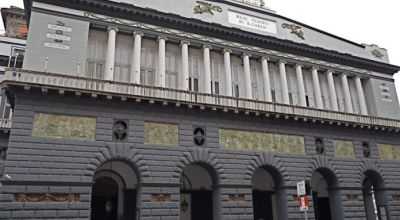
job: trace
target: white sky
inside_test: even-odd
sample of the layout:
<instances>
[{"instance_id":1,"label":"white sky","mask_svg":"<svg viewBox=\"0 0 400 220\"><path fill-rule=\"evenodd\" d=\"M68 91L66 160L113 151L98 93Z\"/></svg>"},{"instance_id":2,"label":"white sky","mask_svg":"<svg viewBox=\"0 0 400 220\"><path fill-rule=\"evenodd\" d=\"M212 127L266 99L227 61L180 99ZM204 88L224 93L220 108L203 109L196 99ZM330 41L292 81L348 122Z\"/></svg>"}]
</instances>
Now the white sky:
<instances>
[{"instance_id":1,"label":"white sky","mask_svg":"<svg viewBox=\"0 0 400 220\"><path fill-rule=\"evenodd\" d=\"M400 33L398 30L398 23L400 20L400 13L397 12L400 7L400 2L393 0L384 0L380 1L374 0L266 0L266 5L279 14L341 37L358 43L375 44L388 50L391 63L395 65L400 65ZM12 5L23 7L23 0L0 0L0 7L8 7ZM395 75L398 95L400 98L400 73ZM0 30L4 28L1 20Z\"/></svg>"}]
</instances>

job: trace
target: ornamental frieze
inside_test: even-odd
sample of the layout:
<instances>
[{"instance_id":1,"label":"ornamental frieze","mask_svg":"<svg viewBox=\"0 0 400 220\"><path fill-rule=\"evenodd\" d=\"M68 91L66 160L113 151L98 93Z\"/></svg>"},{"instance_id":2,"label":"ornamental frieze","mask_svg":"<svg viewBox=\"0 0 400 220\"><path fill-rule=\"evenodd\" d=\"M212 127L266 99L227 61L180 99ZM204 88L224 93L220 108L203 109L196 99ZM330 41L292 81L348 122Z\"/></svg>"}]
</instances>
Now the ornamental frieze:
<instances>
[{"instance_id":1,"label":"ornamental frieze","mask_svg":"<svg viewBox=\"0 0 400 220\"><path fill-rule=\"evenodd\" d=\"M36 113L34 117L32 133L32 136L39 137L44 137L65 139L88 140L95 140L96 118L92 117L87 117L66 115L56 114L40 113Z\"/></svg>"},{"instance_id":2,"label":"ornamental frieze","mask_svg":"<svg viewBox=\"0 0 400 220\"><path fill-rule=\"evenodd\" d=\"M80 196L75 194L15 194L14 197L15 197L15 201L20 202L79 202L80 200Z\"/></svg>"},{"instance_id":3,"label":"ornamental frieze","mask_svg":"<svg viewBox=\"0 0 400 220\"><path fill-rule=\"evenodd\" d=\"M305 153L305 144L303 136L280 134L274 133L262 132L238 130L219 129L219 139L220 147L224 149L249 150L258 150L272 152L288 153L304 155Z\"/></svg>"}]
</instances>

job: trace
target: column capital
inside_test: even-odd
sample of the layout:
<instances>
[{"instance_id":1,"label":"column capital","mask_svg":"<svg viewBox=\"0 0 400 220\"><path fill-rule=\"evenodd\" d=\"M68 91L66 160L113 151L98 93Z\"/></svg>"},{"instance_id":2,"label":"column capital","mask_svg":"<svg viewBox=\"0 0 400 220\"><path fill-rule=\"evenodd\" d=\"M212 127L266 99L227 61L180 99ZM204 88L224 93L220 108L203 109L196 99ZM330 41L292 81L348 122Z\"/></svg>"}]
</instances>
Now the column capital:
<instances>
[{"instance_id":1,"label":"column capital","mask_svg":"<svg viewBox=\"0 0 400 220\"><path fill-rule=\"evenodd\" d=\"M107 29L108 33L109 31L114 30L116 32L118 32L118 28L113 26L111 26L107 27Z\"/></svg>"},{"instance_id":2,"label":"column capital","mask_svg":"<svg viewBox=\"0 0 400 220\"><path fill-rule=\"evenodd\" d=\"M287 64L287 61L282 59L280 61L279 59L279 64Z\"/></svg>"},{"instance_id":3,"label":"column capital","mask_svg":"<svg viewBox=\"0 0 400 220\"><path fill-rule=\"evenodd\" d=\"M211 51L212 47L213 46L209 45L206 44L201 47L204 49L210 49Z\"/></svg>"},{"instance_id":4,"label":"column capital","mask_svg":"<svg viewBox=\"0 0 400 220\"><path fill-rule=\"evenodd\" d=\"M267 56L263 56L259 59L262 61L264 60L268 61L271 59Z\"/></svg>"},{"instance_id":5,"label":"column capital","mask_svg":"<svg viewBox=\"0 0 400 220\"><path fill-rule=\"evenodd\" d=\"M336 72L332 69L329 69L325 72L329 73L333 73L332 74Z\"/></svg>"},{"instance_id":6,"label":"column capital","mask_svg":"<svg viewBox=\"0 0 400 220\"><path fill-rule=\"evenodd\" d=\"M180 46L187 45L189 46L190 45L190 41L184 40L183 40L180 42Z\"/></svg>"},{"instance_id":7,"label":"column capital","mask_svg":"<svg viewBox=\"0 0 400 220\"><path fill-rule=\"evenodd\" d=\"M251 54L249 53L243 53L241 56L242 58L248 56L246 57L251 57Z\"/></svg>"},{"instance_id":8,"label":"column capital","mask_svg":"<svg viewBox=\"0 0 400 220\"><path fill-rule=\"evenodd\" d=\"M294 66L302 68L304 67L304 64L302 63L296 63L296 65Z\"/></svg>"},{"instance_id":9,"label":"column capital","mask_svg":"<svg viewBox=\"0 0 400 220\"><path fill-rule=\"evenodd\" d=\"M133 37L134 36L138 35L142 37L144 36L144 33L140 31L134 31L133 33Z\"/></svg>"},{"instance_id":10,"label":"column capital","mask_svg":"<svg viewBox=\"0 0 400 220\"><path fill-rule=\"evenodd\" d=\"M161 40L167 41L168 39L168 37L164 36L158 36L157 41L158 42Z\"/></svg>"},{"instance_id":11,"label":"column capital","mask_svg":"<svg viewBox=\"0 0 400 220\"><path fill-rule=\"evenodd\" d=\"M223 51L223 53L232 53L232 50L228 48L224 48Z\"/></svg>"},{"instance_id":12,"label":"column capital","mask_svg":"<svg viewBox=\"0 0 400 220\"><path fill-rule=\"evenodd\" d=\"M318 71L319 69L320 68L316 66L312 66L311 69L315 71Z\"/></svg>"}]
</instances>

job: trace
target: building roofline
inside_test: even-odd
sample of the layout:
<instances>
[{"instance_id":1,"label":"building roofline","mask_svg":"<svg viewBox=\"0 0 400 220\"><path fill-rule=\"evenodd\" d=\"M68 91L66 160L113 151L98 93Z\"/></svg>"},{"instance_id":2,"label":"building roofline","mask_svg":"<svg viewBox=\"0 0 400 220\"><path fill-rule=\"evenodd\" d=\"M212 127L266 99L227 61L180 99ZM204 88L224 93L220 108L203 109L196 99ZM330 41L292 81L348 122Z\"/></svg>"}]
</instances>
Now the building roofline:
<instances>
[{"instance_id":1,"label":"building roofline","mask_svg":"<svg viewBox=\"0 0 400 220\"><path fill-rule=\"evenodd\" d=\"M148 8L143 8L130 4L100 0L60 0L55 2L51 0L36 0L38 1L50 4L57 5L104 14L110 16L132 20L136 20L157 25L164 25L176 29L177 27L181 30L207 35L219 38L229 37L229 40L242 42L245 41L250 42L255 46L259 46L264 47L268 44L268 49L270 49L323 60L331 62L350 66L371 71L381 72L392 76L400 70L400 66L394 65L335 51L309 45L302 43L298 43L288 40L280 39L275 37L252 33L236 28L227 27L214 23L205 22L198 19L188 18L175 14L162 12ZM30 13L31 9L32 0L24 0L25 6L30 5L25 12ZM269 13L275 16L280 16L269 12L249 7L249 10L257 10L264 13ZM365 47L365 46L357 44L358 46ZM214 1L221 1L219 0L211 0Z\"/></svg>"},{"instance_id":2,"label":"building roofline","mask_svg":"<svg viewBox=\"0 0 400 220\"><path fill-rule=\"evenodd\" d=\"M21 16L25 16L26 18L26 13L25 15L24 9L14 6L9 7L11 8L1 8L1 12L3 23L5 28L7 28L7 22L6 24L7 16L7 15L12 14L19 14Z\"/></svg>"}]
</instances>

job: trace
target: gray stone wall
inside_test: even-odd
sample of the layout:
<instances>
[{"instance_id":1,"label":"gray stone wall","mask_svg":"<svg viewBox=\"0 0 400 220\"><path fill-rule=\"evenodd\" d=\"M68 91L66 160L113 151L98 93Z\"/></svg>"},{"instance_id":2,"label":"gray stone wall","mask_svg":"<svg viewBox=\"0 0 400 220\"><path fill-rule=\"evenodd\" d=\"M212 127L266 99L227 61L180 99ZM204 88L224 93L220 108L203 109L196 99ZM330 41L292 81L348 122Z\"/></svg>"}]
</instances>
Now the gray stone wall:
<instances>
[{"instance_id":1,"label":"gray stone wall","mask_svg":"<svg viewBox=\"0 0 400 220\"><path fill-rule=\"evenodd\" d=\"M139 172L140 184L138 196L142 220L179 219L179 181L182 170L191 163L204 163L216 172L218 192L216 198L220 205L218 220L253 219L252 211L251 176L258 166L268 165L278 170L284 181L285 200L287 205L287 219L304 219L304 214L299 211L295 188L297 180L310 180L313 172L319 168L326 168L336 175L345 219L366 219L361 187L364 178L362 173L368 170L374 170L382 176L385 182L387 199L392 220L400 218L400 201L393 201L393 195L400 195L400 161L380 161L376 143L400 143L400 138L397 134L357 128L316 123L255 116L176 107L145 103L98 100L82 97L60 96L33 94L19 93L17 95L5 172L11 179L3 177L0 192L0 219L89 219L92 177L97 167L101 164L112 159L124 160L135 166ZM251 130L300 135L305 136L306 155L296 155L244 150L229 150L219 149L218 128ZM42 112L97 117L96 141L82 141L31 137L34 112ZM143 121L155 121L179 124L179 146L156 146L144 145ZM16 202L14 196L21 193L75 193L80 195L80 202ZM335 158L331 139L353 140L356 158L352 159ZM129 136L127 143L112 143L112 124L115 118L129 120ZM193 126L205 126L207 133L207 144L203 147L195 147L193 143ZM323 137L326 144L325 156L317 156L314 145L315 137ZM170 202L152 202L150 198L153 193L167 193L173 195ZM368 141L372 149L372 159L364 159L361 146L362 141ZM232 194L245 194L245 201L233 202L227 198ZM358 195L358 201L348 201L347 195ZM309 219L313 219L313 208L311 203Z\"/></svg>"}]
</instances>

